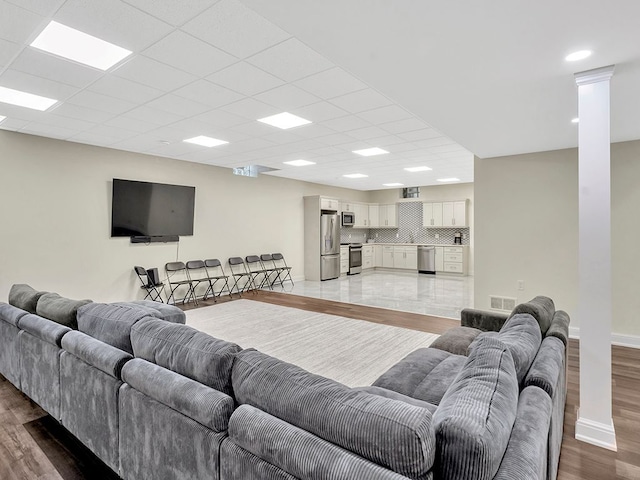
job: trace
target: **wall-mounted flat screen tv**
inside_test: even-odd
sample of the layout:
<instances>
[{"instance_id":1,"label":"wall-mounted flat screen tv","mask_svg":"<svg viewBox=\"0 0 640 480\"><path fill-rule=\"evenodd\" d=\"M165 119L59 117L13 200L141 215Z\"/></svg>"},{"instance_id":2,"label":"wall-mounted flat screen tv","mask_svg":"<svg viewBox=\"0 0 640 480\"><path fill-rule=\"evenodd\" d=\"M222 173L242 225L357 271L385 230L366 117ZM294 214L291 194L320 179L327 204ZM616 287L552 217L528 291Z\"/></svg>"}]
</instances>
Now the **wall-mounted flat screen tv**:
<instances>
[{"instance_id":1,"label":"wall-mounted flat screen tv","mask_svg":"<svg viewBox=\"0 0 640 480\"><path fill-rule=\"evenodd\" d=\"M194 221L195 187L118 179L113 179L111 237L153 237L157 238L193 235Z\"/></svg>"}]
</instances>

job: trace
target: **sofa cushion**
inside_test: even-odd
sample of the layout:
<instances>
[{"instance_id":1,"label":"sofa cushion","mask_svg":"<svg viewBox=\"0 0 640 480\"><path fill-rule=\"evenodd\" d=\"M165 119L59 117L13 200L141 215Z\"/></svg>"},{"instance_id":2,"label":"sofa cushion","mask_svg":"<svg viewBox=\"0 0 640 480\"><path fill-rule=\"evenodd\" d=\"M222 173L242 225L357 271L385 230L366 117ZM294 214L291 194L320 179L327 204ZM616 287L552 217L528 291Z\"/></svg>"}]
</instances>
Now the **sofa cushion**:
<instances>
[{"instance_id":1,"label":"sofa cushion","mask_svg":"<svg viewBox=\"0 0 640 480\"><path fill-rule=\"evenodd\" d=\"M569 334L569 328L570 318L568 314L564 311L560 310L555 312L552 322L549 328L546 333L546 336L554 336L560 339L566 347L568 342Z\"/></svg>"},{"instance_id":2,"label":"sofa cushion","mask_svg":"<svg viewBox=\"0 0 640 480\"><path fill-rule=\"evenodd\" d=\"M17 328L20 318L28 314L25 310L3 302L0 302L0 320L1 320Z\"/></svg>"},{"instance_id":3,"label":"sofa cushion","mask_svg":"<svg viewBox=\"0 0 640 480\"><path fill-rule=\"evenodd\" d=\"M455 327L448 330L438 337L430 346L431 348L435 348L449 352L458 355L468 355L468 349L470 345L482 331L480 329L469 327Z\"/></svg>"},{"instance_id":4,"label":"sofa cushion","mask_svg":"<svg viewBox=\"0 0 640 480\"><path fill-rule=\"evenodd\" d=\"M91 366L117 379L121 379L120 375L123 365L128 361L132 359L132 356L125 352L79 331L70 331L61 338L61 345L64 350Z\"/></svg>"},{"instance_id":5,"label":"sofa cushion","mask_svg":"<svg viewBox=\"0 0 640 480\"><path fill-rule=\"evenodd\" d=\"M77 310L82 306L92 302L91 300L74 300L62 297L55 293L46 293L39 298L37 303L36 310L37 315L48 319L73 329L77 329Z\"/></svg>"},{"instance_id":6,"label":"sofa cushion","mask_svg":"<svg viewBox=\"0 0 640 480\"><path fill-rule=\"evenodd\" d=\"M33 314L35 314L37 305L39 298L47 292L43 292L37 291L28 285L26 284L14 284L11 288L9 294L9 299L8 297L9 304Z\"/></svg>"},{"instance_id":7,"label":"sofa cushion","mask_svg":"<svg viewBox=\"0 0 640 480\"><path fill-rule=\"evenodd\" d=\"M447 390L466 361L467 357L432 348L421 348L412 352L382 375L372 384L401 394L433 404L438 405Z\"/></svg>"},{"instance_id":8,"label":"sofa cushion","mask_svg":"<svg viewBox=\"0 0 640 480\"><path fill-rule=\"evenodd\" d=\"M435 443L431 414L428 410L383 397L353 390L337 382L308 372L296 366L279 360L254 350L245 350L236 355L232 376L234 390L238 403L250 405L332 443L340 446L409 478L425 478L434 463Z\"/></svg>"},{"instance_id":9,"label":"sofa cushion","mask_svg":"<svg viewBox=\"0 0 640 480\"><path fill-rule=\"evenodd\" d=\"M115 305L129 305L144 309L148 312L148 316L159 318L172 323L186 324L186 313L176 306L147 300L135 300L137 301L115 303Z\"/></svg>"},{"instance_id":10,"label":"sofa cushion","mask_svg":"<svg viewBox=\"0 0 640 480\"><path fill-rule=\"evenodd\" d=\"M517 305L511 313L510 317L521 313L527 313L533 316L538 323L542 334L545 335L551 324L555 311L555 306L553 300L547 297L541 296L536 296L535 298L525 303Z\"/></svg>"},{"instance_id":11,"label":"sofa cushion","mask_svg":"<svg viewBox=\"0 0 640 480\"><path fill-rule=\"evenodd\" d=\"M404 395L395 391L380 387L374 386L366 386L362 387L358 387L352 388L352 390L364 392L375 395L378 395L382 397L404 402L414 406L427 409L433 414L437 410L437 405L432 404L415 398Z\"/></svg>"},{"instance_id":12,"label":"sofa cushion","mask_svg":"<svg viewBox=\"0 0 640 480\"><path fill-rule=\"evenodd\" d=\"M508 348L504 343L492 336L483 336L478 338L462 370L442 399L434 417L437 447L436 468L436 477L482 480L489 480L495 476L507 447L516 415L519 390L514 363Z\"/></svg>"},{"instance_id":13,"label":"sofa cushion","mask_svg":"<svg viewBox=\"0 0 640 480\"><path fill-rule=\"evenodd\" d=\"M529 371L524 380L524 387L533 385L542 389L553 399L557 389L561 388L560 383L561 375L564 375L565 363L565 347L561 340L554 336L549 336L544 339Z\"/></svg>"},{"instance_id":14,"label":"sofa cushion","mask_svg":"<svg viewBox=\"0 0 640 480\"><path fill-rule=\"evenodd\" d=\"M27 314L19 319L18 325L20 329L30 334L39 339L56 346L60 348L62 337L72 330L71 329L58 323L33 314Z\"/></svg>"},{"instance_id":15,"label":"sofa cushion","mask_svg":"<svg viewBox=\"0 0 640 480\"><path fill-rule=\"evenodd\" d=\"M131 327L137 322L143 318L149 317L149 309L141 308L133 305L115 304L90 303L79 308L77 316L78 329L94 338L127 352L133 355L133 350L130 337L131 331Z\"/></svg>"},{"instance_id":16,"label":"sofa cushion","mask_svg":"<svg viewBox=\"0 0 640 480\"><path fill-rule=\"evenodd\" d=\"M134 355L204 384L219 391L232 395L231 378L231 370L235 354L241 350L238 345L215 338L190 327L147 317L134 324L131 329L131 339Z\"/></svg>"}]
</instances>

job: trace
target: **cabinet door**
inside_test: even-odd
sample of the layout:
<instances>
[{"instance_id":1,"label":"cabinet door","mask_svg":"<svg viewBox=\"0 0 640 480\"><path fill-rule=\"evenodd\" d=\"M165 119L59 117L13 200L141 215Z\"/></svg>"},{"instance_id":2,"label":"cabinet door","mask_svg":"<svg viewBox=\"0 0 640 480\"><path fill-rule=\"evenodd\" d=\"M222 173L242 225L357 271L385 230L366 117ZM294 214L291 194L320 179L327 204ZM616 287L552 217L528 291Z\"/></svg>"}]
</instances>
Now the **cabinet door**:
<instances>
[{"instance_id":1,"label":"cabinet door","mask_svg":"<svg viewBox=\"0 0 640 480\"><path fill-rule=\"evenodd\" d=\"M406 246L405 249L405 268L412 270L417 270L417 247Z\"/></svg>"},{"instance_id":2,"label":"cabinet door","mask_svg":"<svg viewBox=\"0 0 640 480\"><path fill-rule=\"evenodd\" d=\"M383 246L382 257L382 266L386 268L394 268L394 247L392 246Z\"/></svg>"},{"instance_id":3,"label":"cabinet door","mask_svg":"<svg viewBox=\"0 0 640 480\"><path fill-rule=\"evenodd\" d=\"M383 265L383 246L381 245L374 245L374 267L382 267Z\"/></svg>"},{"instance_id":4,"label":"cabinet door","mask_svg":"<svg viewBox=\"0 0 640 480\"><path fill-rule=\"evenodd\" d=\"M393 268L394 268L400 269L405 267L404 247L400 246L394 246L393 249Z\"/></svg>"},{"instance_id":5,"label":"cabinet door","mask_svg":"<svg viewBox=\"0 0 640 480\"><path fill-rule=\"evenodd\" d=\"M376 228L380 226L380 220L379 205L368 205L369 227L372 228Z\"/></svg>"},{"instance_id":6,"label":"cabinet door","mask_svg":"<svg viewBox=\"0 0 640 480\"><path fill-rule=\"evenodd\" d=\"M435 270L436 272L440 272L444 271L444 247L435 247Z\"/></svg>"},{"instance_id":7,"label":"cabinet door","mask_svg":"<svg viewBox=\"0 0 640 480\"><path fill-rule=\"evenodd\" d=\"M438 227L443 226L443 204L439 202L435 203L432 203L433 225L433 226Z\"/></svg>"},{"instance_id":8,"label":"cabinet door","mask_svg":"<svg viewBox=\"0 0 640 480\"><path fill-rule=\"evenodd\" d=\"M442 205L442 226L455 226L454 215L454 202L444 202Z\"/></svg>"},{"instance_id":9,"label":"cabinet door","mask_svg":"<svg viewBox=\"0 0 640 480\"><path fill-rule=\"evenodd\" d=\"M353 211L355 215L354 227L358 228L369 228L369 216L368 205L360 204L352 204Z\"/></svg>"},{"instance_id":10,"label":"cabinet door","mask_svg":"<svg viewBox=\"0 0 640 480\"><path fill-rule=\"evenodd\" d=\"M398 225L397 214L397 206L396 204L386 205L387 209L387 226L392 227L397 227Z\"/></svg>"},{"instance_id":11,"label":"cabinet door","mask_svg":"<svg viewBox=\"0 0 640 480\"><path fill-rule=\"evenodd\" d=\"M453 203L453 217L455 226L467 226L466 205L466 201L458 201Z\"/></svg>"},{"instance_id":12,"label":"cabinet door","mask_svg":"<svg viewBox=\"0 0 640 480\"><path fill-rule=\"evenodd\" d=\"M429 227L433 226L433 204L431 203L423 203L423 226L425 227Z\"/></svg>"}]
</instances>

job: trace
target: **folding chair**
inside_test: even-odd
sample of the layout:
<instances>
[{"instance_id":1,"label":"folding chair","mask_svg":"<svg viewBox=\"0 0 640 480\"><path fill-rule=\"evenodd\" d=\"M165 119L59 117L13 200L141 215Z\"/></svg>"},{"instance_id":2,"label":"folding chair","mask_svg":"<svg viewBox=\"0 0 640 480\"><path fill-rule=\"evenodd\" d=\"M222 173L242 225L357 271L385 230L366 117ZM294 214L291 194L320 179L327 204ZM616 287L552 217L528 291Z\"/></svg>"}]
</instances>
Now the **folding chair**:
<instances>
[{"instance_id":1,"label":"folding chair","mask_svg":"<svg viewBox=\"0 0 640 480\"><path fill-rule=\"evenodd\" d=\"M161 292L163 291L165 285L161 282L153 282L147 273L146 269L140 266L134 266L134 270L140 280L141 284L142 284L140 288L145 290L147 292L144 300L149 298L154 301L158 301L164 303L161 296Z\"/></svg>"},{"instance_id":2,"label":"folding chair","mask_svg":"<svg viewBox=\"0 0 640 480\"><path fill-rule=\"evenodd\" d=\"M195 300L195 293L185 265L183 262L178 261L176 262L170 262L165 265L165 270L167 277L167 281L169 285L170 293L167 299L167 303L171 303L171 298L173 298L173 304L177 303L177 299L175 295L176 291L181 287L187 287L187 292L181 300L182 305L186 303L192 298Z\"/></svg>"},{"instance_id":3,"label":"folding chair","mask_svg":"<svg viewBox=\"0 0 640 480\"><path fill-rule=\"evenodd\" d=\"M256 290L252 280L252 274L249 273L243 260L241 257L230 257L228 260L230 275L233 278L234 284L231 289L231 293L235 289L239 296L242 296L242 293L250 290ZM244 278L244 283L242 284L242 288L240 288L240 283Z\"/></svg>"},{"instance_id":4,"label":"folding chair","mask_svg":"<svg viewBox=\"0 0 640 480\"><path fill-rule=\"evenodd\" d=\"M207 295L209 288L209 280L205 264L202 260L193 260L187 262L186 265L188 279L190 280L194 297L194 302L197 306L197 299L198 297L196 291L200 284L206 285L206 288L202 297L202 300L206 300Z\"/></svg>"},{"instance_id":5,"label":"folding chair","mask_svg":"<svg viewBox=\"0 0 640 480\"><path fill-rule=\"evenodd\" d=\"M250 255L245 257L246 266L251 276L251 279L254 285L258 289L262 289L265 285L272 289L271 285L268 282L268 278L267 271L264 267L261 261L259 256L255 255ZM258 285L258 280L260 281Z\"/></svg>"},{"instance_id":6,"label":"folding chair","mask_svg":"<svg viewBox=\"0 0 640 480\"><path fill-rule=\"evenodd\" d=\"M278 282L279 275L282 269L276 266L274 262L273 258L271 254L263 254L259 256L263 265L263 269L266 271L270 288L273 289L273 285Z\"/></svg>"},{"instance_id":7,"label":"folding chair","mask_svg":"<svg viewBox=\"0 0 640 480\"><path fill-rule=\"evenodd\" d=\"M279 273L278 279L278 283L284 287L284 283L287 279L294 285L291 275L291 267L287 265L285 259L281 253L273 253L272 256L274 263L276 267L282 269Z\"/></svg>"},{"instance_id":8,"label":"folding chair","mask_svg":"<svg viewBox=\"0 0 640 480\"><path fill-rule=\"evenodd\" d=\"M217 302L217 298L226 290L231 298L231 292L228 281L229 277L225 273L220 261L217 259L206 259L204 262L209 282L209 287L205 293L205 299L210 292L215 302ZM221 282L224 281L224 284L216 296L215 286L217 282Z\"/></svg>"}]
</instances>

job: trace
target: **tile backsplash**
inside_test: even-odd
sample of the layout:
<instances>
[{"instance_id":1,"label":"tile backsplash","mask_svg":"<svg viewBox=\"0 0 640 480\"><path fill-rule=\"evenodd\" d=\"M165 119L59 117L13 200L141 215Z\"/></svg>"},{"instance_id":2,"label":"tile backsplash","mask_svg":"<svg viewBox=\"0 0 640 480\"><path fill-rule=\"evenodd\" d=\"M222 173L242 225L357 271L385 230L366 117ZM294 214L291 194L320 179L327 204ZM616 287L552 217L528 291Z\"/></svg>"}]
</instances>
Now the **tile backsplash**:
<instances>
[{"instance_id":1,"label":"tile backsplash","mask_svg":"<svg viewBox=\"0 0 640 480\"><path fill-rule=\"evenodd\" d=\"M367 239L373 239L377 242L384 243L414 243L437 244L454 244L454 234L458 232L462 233L462 245L470 245L470 227L450 228L426 228L422 226L422 202L407 202L398 204L398 228L374 228L368 229L345 227L341 227L341 243L358 242L365 243Z\"/></svg>"}]
</instances>

